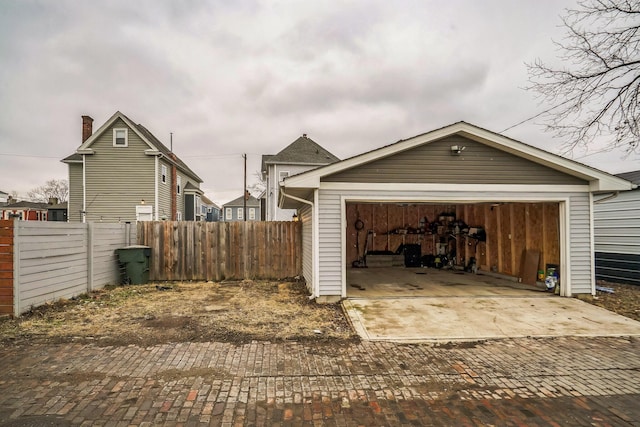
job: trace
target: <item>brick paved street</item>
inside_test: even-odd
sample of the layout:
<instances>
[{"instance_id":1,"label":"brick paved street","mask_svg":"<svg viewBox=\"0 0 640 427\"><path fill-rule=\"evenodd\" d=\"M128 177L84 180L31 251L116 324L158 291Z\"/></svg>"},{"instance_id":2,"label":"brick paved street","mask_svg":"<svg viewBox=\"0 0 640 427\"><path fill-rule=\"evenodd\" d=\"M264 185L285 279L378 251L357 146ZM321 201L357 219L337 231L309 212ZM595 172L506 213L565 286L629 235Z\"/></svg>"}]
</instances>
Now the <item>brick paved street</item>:
<instances>
[{"instance_id":1,"label":"brick paved street","mask_svg":"<svg viewBox=\"0 0 640 427\"><path fill-rule=\"evenodd\" d=\"M524 339L446 345L367 342L347 345L257 342L241 345L222 343L184 343L147 347L104 347L82 344L4 346L0 351L0 426L64 426L68 425L141 426L161 425L284 426L310 425L319 426L383 426L420 425L617 426L640 425L640 340L634 338L568 338Z\"/></svg>"}]
</instances>

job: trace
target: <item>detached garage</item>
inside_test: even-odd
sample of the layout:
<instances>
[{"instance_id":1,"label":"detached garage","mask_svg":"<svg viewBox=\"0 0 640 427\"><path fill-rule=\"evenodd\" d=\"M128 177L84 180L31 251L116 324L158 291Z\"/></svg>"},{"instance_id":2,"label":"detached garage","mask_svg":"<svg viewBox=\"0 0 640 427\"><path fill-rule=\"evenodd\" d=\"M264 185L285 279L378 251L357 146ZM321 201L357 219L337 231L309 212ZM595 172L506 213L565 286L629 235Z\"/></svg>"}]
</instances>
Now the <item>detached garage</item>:
<instances>
[{"instance_id":1,"label":"detached garage","mask_svg":"<svg viewBox=\"0 0 640 427\"><path fill-rule=\"evenodd\" d=\"M464 122L459 122L349 159L286 178L281 186L280 208L297 208L303 225L303 272L311 293L318 301L331 301L347 297L347 269L362 266L365 246L368 254L381 255L375 262L390 262L400 268L429 264L437 268L443 264L483 270L515 277L535 278L538 271L553 265L558 275L560 294L564 296L595 292L593 246L593 195L633 189L630 182Z\"/></svg>"}]
</instances>

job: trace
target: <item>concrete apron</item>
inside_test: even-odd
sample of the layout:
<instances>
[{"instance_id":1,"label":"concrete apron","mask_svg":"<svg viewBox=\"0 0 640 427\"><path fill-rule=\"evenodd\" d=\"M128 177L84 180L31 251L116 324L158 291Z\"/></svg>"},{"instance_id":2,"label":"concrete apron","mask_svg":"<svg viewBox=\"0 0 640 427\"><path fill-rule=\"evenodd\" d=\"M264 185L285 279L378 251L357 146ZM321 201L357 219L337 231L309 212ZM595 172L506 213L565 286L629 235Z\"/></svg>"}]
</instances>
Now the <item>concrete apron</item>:
<instances>
[{"instance_id":1,"label":"concrete apron","mask_svg":"<svg viewBox=\"0 0 640 427\"><path fill-rule=\"evenodd\" d=\"M431 287L434 296L422 295L401 296L393 292L393 288L407 288L406 275L399 284L383 284L387 291L383 296L379 291L372 291L371 297L351 295L342 304L356 331L362 339L412 342L437 341L474 341L487 339L530 337L581 336L640 336L640 322L633 320L574 298L565 298L542 292L524 292L512 289L495 294L487 294L474 289L480 295L441 296L438 285L422 283L414 286L423 287L425 292ZM376 284L372 289L380 289L380 284ZM361 276L358 282L366 281Z\"/></svg>"}]
</instances>

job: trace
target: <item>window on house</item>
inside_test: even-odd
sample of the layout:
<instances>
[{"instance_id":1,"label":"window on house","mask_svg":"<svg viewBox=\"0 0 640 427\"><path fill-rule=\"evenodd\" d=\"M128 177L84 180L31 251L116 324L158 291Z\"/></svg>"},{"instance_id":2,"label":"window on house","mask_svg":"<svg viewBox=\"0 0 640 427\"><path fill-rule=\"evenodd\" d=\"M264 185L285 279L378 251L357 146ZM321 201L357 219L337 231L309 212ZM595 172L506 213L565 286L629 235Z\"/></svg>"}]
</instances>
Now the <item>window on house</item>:
<instances>
[{"instance_id":1,"label":"window on house","mask_svg":"<svg viewBox=\"0 0 640 427\"><path fill-rule=\"evenodd\" d=\"M181 176L177 176L176 180L177 194L181 194Z\"/></svg>"},{"instance_id":2,"label":"window on house","mask_svg":"<svg viewBox=\"0 0 640 427\"><path fill-rule=\"evenodd\" d=\"M279 174L279 182L282 182L285 178L289 176L289 172L287 171L280 171Z\"/></svg>"},{"instance_id":3,"label":"window on house","mask_svg":"<svg viewBox=\"0 0 640 427\"><path fill-rule=\"evenodd\" d=\"M166 183L167 181L167 169L166 165L162 165L161 170L161 179L162 183Z\"/></svg>"},{"instance_id":4,"label":"window on house","mask_svg":"<svg viewBox=\"0 0 640 427\"><path fill-rule=\"evenodd\" d=\"M179 211L177 213L177 221L182 221L182 213L183 212Z\"/></svg>"},{"instance_id":5,"label":"window on house","mask_svg":"<svg viewBox=\"0 0 640 427\"><path fill-rule=\"evenodd\" d=\"M239 220L243 220L244 218L244 209L242 208L238 208L237 211L237 219Z\"/></svg>"},{"instance_id":6,"label":"window on house","mask_svg":"<svg viewBox=\"0 0 640 427\"><path fill-rule=\"evenodd\" d=\"M255 208L249 208L249 215L248 219L250 220L254 220L256 219L255 214Z\"/></svg>"},{"instance_id":7,"label":"window on house","mask_svg":"<svg viewBox=\"0 0 640 427\"><path fill-rule=\"evenodd\" d=\"M225 211L225 219L227 220L231 220L232 218L232 209L230 208L226 208Z\"/></svg>"},{"instance_id":8,"label":"window on house","mask_svg":"<svg viewBox=\"0 0 640 427\"><path fill-rule=\"evenodd\" d=\"M118 147L127 147L128 145L128 129L124 128L114 128L113 131L113 146Z\"/></svg>"}]
</instances>

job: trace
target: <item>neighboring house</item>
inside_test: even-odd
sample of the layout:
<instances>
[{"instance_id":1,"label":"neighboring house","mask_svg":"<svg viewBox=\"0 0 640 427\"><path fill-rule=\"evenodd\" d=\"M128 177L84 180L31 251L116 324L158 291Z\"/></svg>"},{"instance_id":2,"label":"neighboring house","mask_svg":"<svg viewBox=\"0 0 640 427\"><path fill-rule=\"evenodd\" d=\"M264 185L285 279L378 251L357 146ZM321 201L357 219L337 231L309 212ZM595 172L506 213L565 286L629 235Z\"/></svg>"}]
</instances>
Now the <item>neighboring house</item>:
<instances>
[{"instance_id":1,"label":"neighboring house","mask_svg":"<svg viewBox=\"0 0 640 427\"><path fill-rule=\"evenodd\" d=\"M68 221L73 222L97 221L112 222L146 220L197 220L199 215L202 179L142 125L136 123L118 111L93 134L93 118L82 115L82 143L75 153L62 160L69 168Z\"/></svg>"},{"instance_id":2,"label":"neighboring house","mask_svg":"<svg viewBox=\"0 0 640 427\"><path fill-rule=\"evenodd\" d=\"M256 198L250 195L246 199L246 216L245 213L245 197L240 197L223 205L223 212L222 210L223 217L221 221L229 222L238 221L260 221L261 217L260 208L260 201Z\"/></svg>"},{"instance_id":3,"label":"neighboring house","mask_svg":"<svg viewBox=\"0 0 640 427\"><path fill-rule=\"evenodd\" d=\"M640 187L631 191L610 194L594 201L594 220L596 279L640 285ZM630 181L640 186L640 170L617 175L617 177Z\"/></svg>"},{"instance_id":4,"label":"neighboring house","mask_svg":"<svg viewBox=\"0 0 640 427\"><path fill-rule=\"evenodd\" d=\"M14 217L26 221L47 221L48 204L35 202L20 201L7 204L7 205L0 207L1 219L9 219Z\"/></svg>"},{"instance_id":5,"label":"neighboring house","mask_svg":"<svg viewBox=\"0 0 640 427\"><path fill-rule=\"evenodd\" d=\"M8 193L1 191L0 192L0 206L6 204L9 198L10 197Z\"/></svg>"},{"instance_id":6,"label":"neighboring house","mask_svg":"<svg viewBox=\"0 0 640 427\"><path fill-rule=\"evenodd\" d=\"M410 238L391 234L395 228L409 225L418 229L421 218L420 209L429 209L437 215L453 207L468 224L486 226L486 241L474 246L480 269L517 276L525 251L538 251L545 263L555 261L560 295L595 294L595 265L593 251L592 199L594 195L634 189L630 182L576 162L467 123L459 122L351 158L286 178L281 185L280 208L298 209L302 228L302 258L303 274L312 296L319 301L333 301L347 296L347 278L353 259L346 254L365 240L360 230L374 229L375 249L390 241L389 250L395 250L396 239ZM386 213L402 206L407 216L394 218ZM360 222L358 206L366 207L372 214ZM527 217L534 216L545 221L531 222ZM421 246L430 243L430 239L422 239Z\"/></svg>"},{"instance_id":7,"label":"neighboring house","mask_svg":"<svg viewBox=\"0 0 640 427\"><path fill-rule=\"evenodd\" d=\"M284 178L338 161L338 158L309 138L306 133L275 155L262 155L262 177L266 187L264 194L264 221L291 221L296 211L295 209L283 209L278 207L278 202L280 195L280 184Z\"/></svg>"},{"instance_id":8,"label":"neighboring house","mask_svg":"<svg viewBox=\"0 0 640 427\"><path fill-rule=\"evenodd\" d=\"M59 203L55 203L50 203L47 208L47 217L48 221L61 221L66 222L68 219L68 202Z\"/></svg>"},{"instance_id":9,"label":"neighboring house","mask_svg":"<svg viewBox=\"0 0 640 427\"><path fill-rule=\"evenodd\" d=\"M221 208L207 197L203 195L202 198L202 214L205 221L211 222L215 222L220 221L220 214Z\"/></svg>"}]
</instances>

